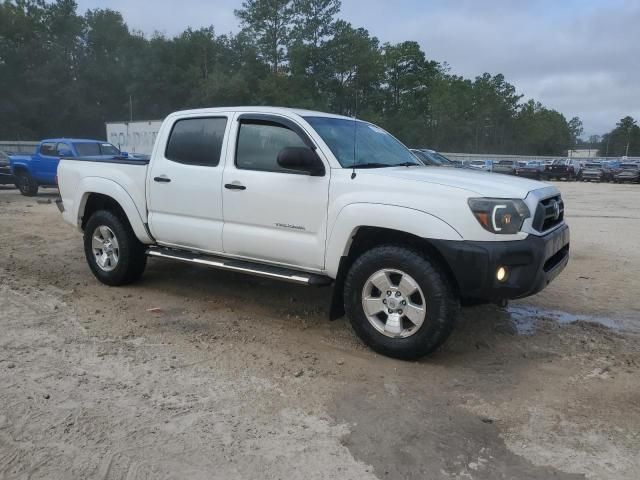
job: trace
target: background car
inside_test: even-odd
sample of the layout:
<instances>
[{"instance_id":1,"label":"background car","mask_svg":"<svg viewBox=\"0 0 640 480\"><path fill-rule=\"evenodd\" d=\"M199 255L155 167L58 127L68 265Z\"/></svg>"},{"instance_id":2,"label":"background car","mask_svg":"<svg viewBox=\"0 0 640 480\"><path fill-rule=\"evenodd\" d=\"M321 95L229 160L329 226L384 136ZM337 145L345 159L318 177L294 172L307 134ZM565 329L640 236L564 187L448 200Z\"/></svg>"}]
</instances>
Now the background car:
<instances>
[{"instance_id":1,"label":"background car","mask_svg":"<svg viewBox=\"0 0 640 480\"><path fill-rule=\"evenodd\" d=\"M473 160L465 163L465 167L470 169L491 172L493 171L493 162L490 160Z\"/></svg>"},{"instance_id":2,"label":"background car","mask_svg":"<svg viewBox=\"0 0 640 480\"><path fill-rule=\"evenodd\" d=\"M640 164L631 162L621 163L620 168L614 175L613 179L614 183L622 183L629 182L640 183Z\"/></svg>"},{"instance_id":3,"label":"background car","mask_svg":"<svg viewBox=\"0 0 640 480\"><path fill-rule=\"evenodd\" d=\"M601 162L602 167L604 174L604 181L613 181L616 174L620 172L621 166L620 160L606 160Z\"/></svg>"},{"instance_id":4,"label":"background car","mask_svg":"<svg viewBox=\"0 0 640 480\"><path fill-rule=\"evenodd\" d=\"M500 173L512 175L516 175L516 170L518 166L518 162L514 160L500 160L496 162L493 162L493 173Z\"/></svg>"},{"instance_id":5,"label":"background car","mask_svg":"<svg viewBox=\"0 0 640 480\"><path fill-rule=\"evenodd\" d=\"M422 163L428 166L436 166L449 167L462 166L461 162L457 162L450 159L438 152L433 150L427 149L412 149L411 151L415 154Z\"/></svg>"},{"instance_id":6,"label":"background car","mask_svg":"<svg viewBox=\"0 0 640 480\"><path fill-rule=\"evenodd\" d=\"M581 180L586 182L589 181L595 181L599 182L604 181L605 175L603 167L600 162L587 162L584 166L581 176Z\"/></svg>"},{"instance_id":7,"label":"background car","mask_svg":"<svg viewBox=\"0 0 640 480\"><path fill-rule=\"evenodd\" d=\"M11 171L10 165L9 156L6 152L0 150L0 185L4 185L15 184L15 179Z\"/></svg>"},{"instance_id":8,"label":"background car","mask_svg":"<svg viewBox=\"0 0 640 480\"><path fill-rule=\"evenodd\" d=\"M417 158L420 162L426 166L438 166L440 165L434 163L425 153L418 149L411 149L411 151Z\"/></svg>"},{"instance_id":9,"label":"background car","mask_svg":"<svg viewBox=\"0 0 640 480\"><path fill-rule=\"evenodd\" d=\"M569 181L579 179L581 178L582 170L582 165L579 160L571 159L556 159L546 165L543 174L546 179L551 180L559 180L563 179Z\"/></svg>"},{"instance_id":10,"label":"background car","mask_svg":"<svg viewBox=\"0 0 640 480\"><path fill-rule=\"evenodd\" d=\"M520 162L516 170L516 175L519 176L541 180L543 177L545 168L545 164L540 161L530 161L526 162Z\"/></svg>"}]
</instances>

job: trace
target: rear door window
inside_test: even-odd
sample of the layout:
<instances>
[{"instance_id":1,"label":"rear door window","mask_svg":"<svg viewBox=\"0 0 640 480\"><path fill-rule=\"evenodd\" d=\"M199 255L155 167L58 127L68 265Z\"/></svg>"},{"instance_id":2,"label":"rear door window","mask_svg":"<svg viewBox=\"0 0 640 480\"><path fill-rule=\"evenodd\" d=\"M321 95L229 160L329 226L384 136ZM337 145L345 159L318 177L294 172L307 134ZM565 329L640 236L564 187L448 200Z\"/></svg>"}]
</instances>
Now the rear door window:
<instances>
[{"instance_id":1,"label":"rear door window","mask_svg":"<svg viewBox=\"0 0 640 480\"><path fill-rule=\"evenodd\" d=\"M205 118L191 118L179 120L174 124L166 147L165 156L168 160L184 164L215 167L219 164L227 121L226 117L209 117Z\"/></svg>"},{"instance_id":2,"label":"rear door window","mask_svg":"<svg viewBox=\"0 0 640 480\"><path fill-rule=\"evenodd\" d=\"M58 156L62 156L62 154L69 155L71 151L71 149L67 144L63 143L58 143L56 147L56 155Z\"/></svg>"}]
</instances>

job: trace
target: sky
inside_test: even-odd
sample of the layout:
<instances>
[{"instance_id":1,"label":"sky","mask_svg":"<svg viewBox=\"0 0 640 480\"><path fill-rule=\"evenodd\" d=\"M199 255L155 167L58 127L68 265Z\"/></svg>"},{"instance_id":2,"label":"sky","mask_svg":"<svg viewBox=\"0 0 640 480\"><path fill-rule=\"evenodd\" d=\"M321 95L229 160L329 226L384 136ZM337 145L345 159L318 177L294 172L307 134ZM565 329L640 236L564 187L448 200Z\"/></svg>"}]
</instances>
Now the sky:
<instances>
[{"instance_id":1,"label":"sky","mask_svg":"<svg viewBox=\"0 0 640 480\"><path fill-rule=\"evenodd\" d=\"M640 0L342 0L342 9L338 17L365 28L382 43L414 40L419 43L429 59L447 63L452 73L472 78L485 72L493 74L502 73L525 99L533 98L561 112L569 119L577 114L584 122L584 137L609 132L620 118L630 115L640 121ZM233 11L241 6L241 0L76 0L82 13L89 8L109 8L120 11L130 28L151 35L157 31L169 36L178 34L188 27L214 26L218 34L238 32L239 25Z\"/></svg>"}]
</instances>

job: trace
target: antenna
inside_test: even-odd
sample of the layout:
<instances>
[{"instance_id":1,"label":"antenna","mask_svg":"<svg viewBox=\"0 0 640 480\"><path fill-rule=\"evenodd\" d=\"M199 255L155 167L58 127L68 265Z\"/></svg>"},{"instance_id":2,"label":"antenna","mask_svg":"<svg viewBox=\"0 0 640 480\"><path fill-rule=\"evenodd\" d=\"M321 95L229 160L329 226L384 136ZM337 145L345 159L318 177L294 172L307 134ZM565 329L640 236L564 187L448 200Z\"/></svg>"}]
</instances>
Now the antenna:
<instances>
[{"instance_id":1,"label":"antenna","mask_svg":"<svg viewBox=\"0 0 640 480\"><path fill-rule=\"evenodd\" d=\"M356 178L356 154L357 150L356 146L357 136L357 115L358 101L357 78L357 66L356 68L356 80L355 103L353 119L354 128L353 149L353 157L351 178L352 180Z\"/></svg>"}]
</instances>

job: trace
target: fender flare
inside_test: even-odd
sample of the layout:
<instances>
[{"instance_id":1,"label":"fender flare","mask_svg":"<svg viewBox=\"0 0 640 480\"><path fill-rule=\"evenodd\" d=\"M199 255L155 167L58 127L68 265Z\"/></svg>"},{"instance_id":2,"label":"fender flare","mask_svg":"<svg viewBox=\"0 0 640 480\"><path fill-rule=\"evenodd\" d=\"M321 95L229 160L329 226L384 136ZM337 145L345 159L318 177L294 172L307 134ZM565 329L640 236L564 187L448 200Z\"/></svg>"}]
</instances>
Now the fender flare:
<instances>
[{"instance_id":1,"label":"fender flare","mask_svg":"<svg viewBox=\"0 0 640 480\"><path fill-rule=\"evenodd\" d=\"M76 220L77 226L81 225L87 201L91 194L101 194L109 197L118 203L125 213L132 228L137 237L142 243L149 244L154 242L148 231L141 215L132 198L122 186L112 180L100 177L84 177L77 188L73 205L77 205Z\"/></svg>"},{"instance_id":2,"label":"fender flare","mask_svg":"<svg viewBox=\"0 0 640 480\"><path fill-rule=\"evenodd\" d=\"M344 206L335 218L328 237L326 252L326 273L333 278L337 277L342 257L348 255L352 240L359 228L366 227L376 227L396 230L427 239L462 240L462 235L450 225L440 218L423 211L397 205L365 203L354 203Z\"/></svg>"},{"instance_id":3,"label":"fender flare","mask_svg":"<svg viewBox=\"0 0 640 480\"><path fill-rule=\"evenodd\" d=\"M21 169L26 170L26 171L29 175L33 175L27 163L23 161L19 161L15 162L11 160L10 161L10 168L11 172L15 175L16 169L20 170Z\"/></svg>"}]
</instances>

